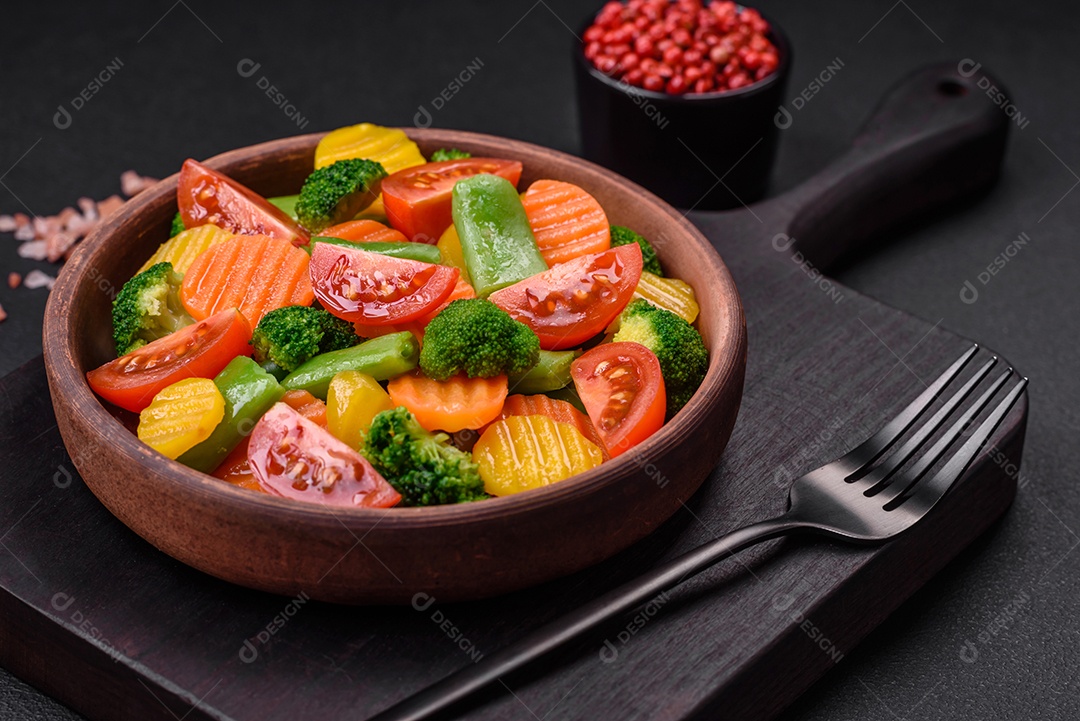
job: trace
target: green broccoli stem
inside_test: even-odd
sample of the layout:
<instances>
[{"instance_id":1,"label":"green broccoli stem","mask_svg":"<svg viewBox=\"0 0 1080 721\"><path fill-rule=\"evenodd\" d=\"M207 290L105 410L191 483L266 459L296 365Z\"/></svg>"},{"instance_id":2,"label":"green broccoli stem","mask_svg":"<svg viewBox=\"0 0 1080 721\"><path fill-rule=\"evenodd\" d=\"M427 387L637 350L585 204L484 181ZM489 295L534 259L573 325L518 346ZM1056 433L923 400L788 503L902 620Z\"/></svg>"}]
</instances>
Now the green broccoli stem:
<instances>
[{"instance_id":1,"label":"green broccoli stem","mask_svg":"<svg viewBox=\"0 0 1080 721\"><path fill-rule=\"evenodd\" d=\"M346 370L356 370L372 376L377 380L387 380L412 370L417 366L419 355L419 344L410 332L404 331L372 339L350 348L321 354L312 358L288 375L281 384L288 390L306 390L321 399L326 400L330 382L337 373Z\"/></svg>"},{"instance_id":2,"label":"green broccoli stem","mask_svg":"<svg viewBox=\"0 0 1080 721\"><path fill-rule=\"evenodd\" d=\"M267 360L261 364L262 369L275 378L279 382L283 380L289 373L283 369L271 360Z\"/></svg>"},{"instance_id":3,"label":"green broccoli stem","mask_svg":"<svg viewBox=\"0 0 1080 721\"><path fill-rule=\"evenodd\" d=\"M315 243L324 243L377 253L391 257L404 258L432 264L440 264L442 259L440 251L436 246L417 242L357 242L331 237L318 236L311 239L310 243L302 248L310 255L313 250Z\"/></svg>"},{"instance_id":4,"label":"green broccoli stem","mask_svg":"<svg viewBox=\"0 0 1080 721\"><path fill-rule=\"evenodd\" d=\"M539 359L533 367L523 373L511 376L508 380L509 393L532 394L543 393L560 389L570 385L572 378L570 373L571 365L576 358L580 356L582 352L576 350L558 351L540 350Z\"/></svg>"},{"instance_id":5,"label":"green broccoli stem","mask_svg":"<svg viewBox=\"0 0 1080 721\"><path fill-rule=\"evenodd\" d=\"M225 400L225 413L222 420L207 439L187 451L178 458L181 463L205 473L210 473L248 436L261 416L283 396L285 391L276 380L253 360L244 356L239 356L231 361L213 380Z\"/></svg>"},{"instance_id":6,"label":"green broccoli stem","mask_svg":"<svg viewBox=\"0 0 1080 721\"><path fill-rule=\"evenodd\" d=\"M471 153L455 148L441 148L432 153L430 158L430 162L438 162L459 159L466 159L472 157Z\"/></svg>"},{"instance_id":7,"label":"green broccoli stem","mask_svg":"<svg viewBox=\"0 0 1080 721\"><path fill-rule=\"evenodd\" d=\"M169 235L170 238L174 237L186 229L181 213L177 212L173 218L171 224Z\"/></svg>"}]
</instances>

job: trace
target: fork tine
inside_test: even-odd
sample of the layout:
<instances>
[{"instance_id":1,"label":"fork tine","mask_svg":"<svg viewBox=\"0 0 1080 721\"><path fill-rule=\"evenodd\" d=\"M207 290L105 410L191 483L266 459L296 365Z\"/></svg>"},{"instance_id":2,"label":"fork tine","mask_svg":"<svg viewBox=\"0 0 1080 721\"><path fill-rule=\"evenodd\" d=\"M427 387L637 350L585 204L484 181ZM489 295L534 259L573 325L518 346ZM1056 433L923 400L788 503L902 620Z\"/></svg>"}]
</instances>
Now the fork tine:
<instances>
[{"instance_id":1,"label":"fork tine","mask_svg":"<svg viewBox=\"0 0 1080 721\"><path fill-rule=\"evenodd\" d=\"M977 343L963 354L898 415L892 419L872 436L843 457L859 464L856 471L849 476L847 480L855 480L894 443L931 404L943 390L963 369L980 348Z\"/></svg>"},{"instance_id":2,"label":"fork tine","mask_svg":"<svg viewBox=\"0 0 1080 721\"><path fill-rule=\"evenodd\" d=\"M880 491L883 483L887 482L895 471L914 455L916 451L924 445L929 437L940 428L957 407L985 377L997 363L998 359L996 355L987 362L956 392L944 403L926 423L894 453L885 457L881 463L858 481L868 487L864 492L868 496Z\"/></svg>"},{"instance_id":3,"label":"fork tine","mask_svg":"<svg viewBox=\"0 0 1080 721\"><path fill-rule=\"evenodd\" d=\"M908 489L912 488L935 463L942 458L950 445L958 439L972 422L985 408L995 395L1012 375L1013 371L1010 367L989 386L977 400L972 403L934 445L910 468L902 474L906 481L894 483L875 496L888 509L895 506Z\"/></svg>"},{"instance_id":4,"label":"fork tine","mask_svg":"<svg viewBox=\"0 0 1080 721\"><path fill-rule=\"evenodd\" d=\"M902 497L893 507L900 504L921 506L924 512L930 509L952 486L964 473L981 448L988 440L1023 392L1028 382L1028 378L1023 378L995 408L965 443L928 482L918 485L910 495Z\"/></svg>"}]
</instances>

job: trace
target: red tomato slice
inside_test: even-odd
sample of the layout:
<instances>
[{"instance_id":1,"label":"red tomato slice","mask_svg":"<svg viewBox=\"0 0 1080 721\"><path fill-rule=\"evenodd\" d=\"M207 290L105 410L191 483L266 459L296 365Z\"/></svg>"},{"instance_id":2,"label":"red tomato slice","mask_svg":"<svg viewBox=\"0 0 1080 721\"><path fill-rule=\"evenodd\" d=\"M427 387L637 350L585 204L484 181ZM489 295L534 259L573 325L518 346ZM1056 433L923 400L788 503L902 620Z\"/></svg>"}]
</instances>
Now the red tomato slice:
<instances>
[{"instance_id":1,"label":"red tomato slice","mask_svg":"<svg viewBox=\"0 0 1080 721\"><path fill-rule=\"evenodd\" d=\"M470 158L431 163L405 168L384 179L381 186L387 218L393 227L401 231L410 240L435 244L452 222L451 204L453 186L459 180L479 174L492 174L506 178L516 186L522 173L521 162L490 158Z\"/></svg>"},{"instance_id":2,"label":"red tomato slice","mask_svg":"<svg viewBox=\"0 0 1080 721\"><path fill-rule=\"evenodd\" d=\"M254 477L248 458L249 436L242 441L222 462L211 474L216 477L243 488L263 493L268 493ZM302 416L319 426L325 428L327 423L326 406L324 402L314 397L311 393L301 390L290 390L285 393L281 401L295 410Z\"/></svg>"},{"instance_id":3,"label":"red tomato slice","mask_svg":"<svg viewBox=\"0 0 1080 721\"><path fill-rule=\"evenodd\" d=\"M641 251L637 244L629 244L598 253L578 257L491 294L488 298L517 320L530 327L538 335L542 349L554 350L573 347L604 331L631 299L641 275L642 267Z\"/></svg>"},{"instance_id":4,"label":"red tomato slice","mask_svg":"<svg viewBox=\"0 0 1080 721\"><path fill-rule=\"evenodd\" d=\"M386 508L396 505L402 496L355 450L283 402L279 402L266 412L252 431L248 448L248 458L253 475L263 489L273 495L332 506Z\"/></svg>"},{"instance_id":5,"label":"red tomato slice","mask_svg":"<svg viewBox=\"0 0 1080 721\"><path fill-rule=\"evenodd\" d=\"M189 377L212 378L237 356L251 354L250 342L252 330L246 318L236 309L227 309L189 326L185 327L87 373L89 385L100 396L111 403L136 413L145 408L159 391L177 381Z\"/></svg>"},{"instance_id":6,"label":"red tomato slice","mask_svg":"<svg viewBox=\"0 0 1080 721\"><path fill-rule=\"evenodd\" d=\"M183 165L178 182L177 201L184 224L188 228L211 223L237 234L255 235L260 234L289 241L298 246L307 245L309 235L284 212L250 189L220 173L192 159L187 159Z\"/></svg>"},{"instance_id":7,"label":"red tomato slice","mask_svg":"<svg viewBox=\"0 0 1080 721\"><path fill-rule=\"evenodd\" d=\"M571 373L577 391L600 438L611 457L615 457L649 437L663 425L666 407L666 391L658 359L650 350L641 344L630 342L602 343L572 362Z\"/></svg>"},{"instance_id":8,"label":"red tomato slice","mask_svg":"<svg viewBox=\"0 0 1080 721\"><path fill-rule=\"evenodd\" d=\"M452 292L461 272L456 268L430 264L403 258L396 258L357 249L325 243L315 243L309 267L315 297L333 314L348 321L374 325L396 324L423 316L438 307Z\"/></svg>"}]
</instances>

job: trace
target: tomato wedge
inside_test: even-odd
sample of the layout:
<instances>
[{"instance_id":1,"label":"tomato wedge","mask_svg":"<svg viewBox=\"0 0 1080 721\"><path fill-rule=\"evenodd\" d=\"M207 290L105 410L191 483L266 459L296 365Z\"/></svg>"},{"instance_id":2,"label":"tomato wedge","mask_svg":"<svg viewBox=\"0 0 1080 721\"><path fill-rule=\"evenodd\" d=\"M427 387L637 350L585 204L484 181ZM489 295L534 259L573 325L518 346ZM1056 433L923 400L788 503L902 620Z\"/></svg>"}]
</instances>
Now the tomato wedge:
<instances>
[{"instance_id":1,"label":"tomato wedge","mask_svg":"<svg viewBox=\"0 0 1080 721\"><path fill-rule=\"evenodd\" d=\"M434 244L452 223L451 203L453 186L459 180L479 174L491 174L503 177L516 186L520 178L523 167L521 162L490 158L470 158L429 163L400 170L384 179L381 186L387 218L391 225L411 240Z\"/></svg>"},{"instance_id":2,"label":"tomato wedge","mask_svg":"<svg viewBox=\"0 0 1080 721\"><path fill-rule=\"evenodd\" d=\"M490 294L489 299L517 320L530 327L538 335L542 349L555 350L573 347L604 331L631 299L642 273L642 258L640 248L634 243L579 257Z\"/></svg>"},{"instance_id":3,"label":"tomato wedge","mask_svg":"<svg viewBox=\"0 0 1080 721\"><path fill-rule=\"evenodd\" d=\"M600 438L611 457L615 457L648 438L663 425L666 407L666 391L658 359L650 350L641 344L630 342L602 343L574 361L571 367L571 374L577 391Z\"/></svg>"},{"instance_id":4,"label":"tomato wedge","mask_svg":"<svg viewBox=\"0 0 1080 721\"><path fill-rule=\"evenodd\" d=\"M250 189L220 173L192 159L187 159L183 165L178 180L177 201L184 225L188 228L210 223L237 234L260 234L289 241L298 246L307 244L309 235L284 212Z\"/></svg>"},{"instance_id":5,"label":"tomato wedge","mask_svg":"<svg viewBox=\"0 0 1080 721\"><path fill-rule=\"evenodd\" d=\"M220 479L246 489L262 493L268 493L253 476L248 458L249 435L233 450L211 474ZM321 427L327 427L327 406L320 400L305 390L288 390L280 400L297 411L301 415Z\"/></svg>"},{"instance_id":6,"label":"tomato wedge","mask_svg":"<svg viewBox=\"0 0 1080 721\"><path fill-rule=\"evenodd\" d=\"M248 448L248 457L252 472L259 485L270 494L329 506L386 508L396 505L401 498L397 491L355 450L283 402L277 402L258 422L252 432Z\"/></svg>"},{"instance_id":7,"label":"tomato wedge","mask_svg":"<svg viewBox=\"0 0 1080 721\"><path fill-rule=\"evenodd\" d=\"M237 309L227 309L189 326L185 327L87 373L89 385L100 396L111 403L136 413L147 407L158 392L179 380L192 377L212 378L237 356L251 354L250 340L253 331L246 318Z\"/></svg>"},{"instance_id":8,"label":"tomato wedge","mask_svg":"<svg viewBox=\"0 0 1080 721\"><path fill-rule=\"evenodd\" d=\"M409 321L429 313L441 304L453 291L460 273L457 268L431 264L325 243L316 243L312 253L309 267L314 295L328 311L345 320L370 325L386 325Z\"/></svg>"}]
</instances>

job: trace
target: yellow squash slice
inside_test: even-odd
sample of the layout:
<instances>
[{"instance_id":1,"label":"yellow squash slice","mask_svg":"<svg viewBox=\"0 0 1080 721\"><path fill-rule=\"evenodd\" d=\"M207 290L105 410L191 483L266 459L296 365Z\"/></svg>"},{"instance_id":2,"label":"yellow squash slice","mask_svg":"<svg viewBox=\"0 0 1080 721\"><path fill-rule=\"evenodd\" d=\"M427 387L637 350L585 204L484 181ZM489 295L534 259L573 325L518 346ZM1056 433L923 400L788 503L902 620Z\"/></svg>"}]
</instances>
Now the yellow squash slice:
<instances>
[{"instance_id":1,"label":"yellow squash slice","mask_svg":"<svg viewBox=\"0 0 1080 721\"><path fill-rule=\"evenodd\" d=\"M211 246L233 237L233 234L213 224L207 224L185 230L163 243L137 272L141 273L153 265L163 262L170 262L176 272L182 275L186 273L194 259Z\"/></svg>"},{"instance_id":2,"label":"yellow squash slice","mask_svg":"<svg viewBox=\"0 0 1080 721\"><path fill-rule=\"evenodd\" d=\"M176 459L185 452L208 438L224 417L225 405L223 396L213 381L205 378L187 378L164 388L154 397L149 406L141 411L137 434L140 440L169 458Z\"/></svg>"},{"instance_id":3,"label":"yellow squash slice","mask_svg":"<svg viewBox=\"0 0 1080 721\"><path fill-rule=\"evenodd\" d=\"M649 272L643 272L634 293L634 298L643 298L656 306L671 311L693 324L698 315L699 308L693 288L685 282L678 279L661 277Z\"/></svg>"},{"instance_id":4,"label":"yellow squash slice","mask_svg":"<svg viewBox=\"0 0 1080 721\"><path fill-rule=\"evenodd\" d=\"M375 415L385 410L390 410L395 407L386 391L372 376L355 370L347 370L336 374L330 382L327 398L327 416L328 430L337 438L353 448L359 448L363 436L368 430Z\"/></svg>"},{"instance_id":5,"label":"yellow squash slice","mask_svg":"<svg viewBox=\"0 0 1080 721\"><path fill-rule=\"evenodd\" d=\"M488 494L500 496L508 495L552 484L600 465L604 455L599 447L585 438L579 430L570 424L556 421L544 415L509 416L488 426L474 446L473 455Z\"/></svg>"}]
</instances>

